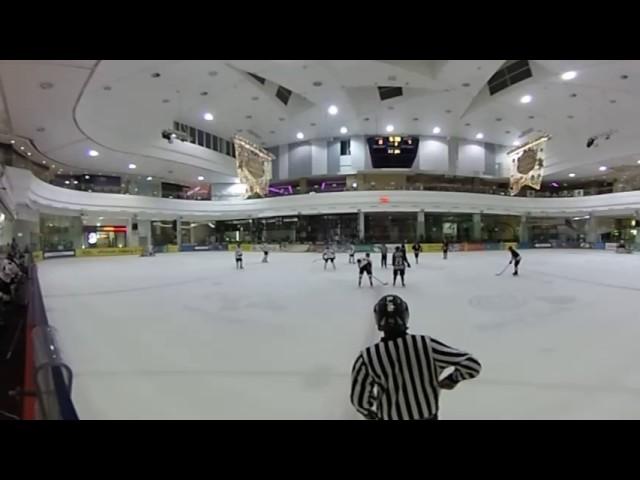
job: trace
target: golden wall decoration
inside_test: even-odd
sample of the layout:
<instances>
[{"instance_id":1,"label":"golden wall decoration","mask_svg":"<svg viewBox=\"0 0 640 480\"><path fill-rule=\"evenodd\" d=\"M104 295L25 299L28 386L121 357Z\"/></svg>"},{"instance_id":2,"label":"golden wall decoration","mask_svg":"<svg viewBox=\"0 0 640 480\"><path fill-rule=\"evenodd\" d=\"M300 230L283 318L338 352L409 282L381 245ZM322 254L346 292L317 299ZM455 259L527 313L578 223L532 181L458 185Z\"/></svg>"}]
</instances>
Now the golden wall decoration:
<instances>
[{"instance_id":1,"label":"golden wall decoration","mask_svg":"<svg viewBox=\"0 0 640 480\"><path fill-rule=\"evenodd\" d=\"M270 181L272 177L272 161L276 157L263 148L236 134L233 139L236 155L236 163L237 173L241 183L247 185L247 196L252 198L265 196L268 190Z\"/></svg>"}]
</instances>

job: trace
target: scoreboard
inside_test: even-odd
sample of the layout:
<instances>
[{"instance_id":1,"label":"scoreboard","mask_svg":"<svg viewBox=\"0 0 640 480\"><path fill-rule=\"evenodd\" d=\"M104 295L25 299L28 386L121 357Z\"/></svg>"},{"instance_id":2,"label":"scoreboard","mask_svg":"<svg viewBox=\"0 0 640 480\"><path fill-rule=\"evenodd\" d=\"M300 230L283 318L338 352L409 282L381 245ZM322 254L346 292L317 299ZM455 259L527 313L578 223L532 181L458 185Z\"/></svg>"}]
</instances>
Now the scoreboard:
<instances>
[{"instance_id":1,"label":"scoreboard","mask_svg":"<svg viewBox=\"0 0 640 480\"><path fill-rule=\"evenodd\" d=\"M401 136L394 135L390 136L383 136L369 137L367 141L370 153L373 168L411 168L415 160L418 150L419 138L414 136Z\"/></svg>"}]
</instances>

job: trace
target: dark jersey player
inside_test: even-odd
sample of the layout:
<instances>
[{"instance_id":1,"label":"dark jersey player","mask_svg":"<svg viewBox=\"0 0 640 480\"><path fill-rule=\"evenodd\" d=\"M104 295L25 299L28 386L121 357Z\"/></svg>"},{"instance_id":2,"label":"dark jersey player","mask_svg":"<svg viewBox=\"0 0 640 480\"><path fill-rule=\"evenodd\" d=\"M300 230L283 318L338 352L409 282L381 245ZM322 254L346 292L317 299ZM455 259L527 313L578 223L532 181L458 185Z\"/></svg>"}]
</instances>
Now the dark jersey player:
<instances>
[{"instance_id":1,"label":"dark jersey player","mask_svg":"<svg viewBox=\"0 0 640 480\"><path fill-rule=\"evenodd\" d=\"M513 275L516 276L518 275L518 267L521 261L521 255L511 246L509 246L508 249L511 255L511 259L509 263L510 264L514 263L514 270Z\"/></svg>"},{"instance_id":2,"label":"dark jersey player","mask_svg":"<svg viewBox=\"0 0 640 480\"><path fill-rule=\"evenodd\" d=\"M396 247L395 251L392 256L393 272L393 284L395 287L398 274L401 278L401 282L403 287L405 287L404 274L405 276L405 265L410 268L411 267L406 257L406 252L403 252L400 247Z\"/></svg>"},{"instance_id":3,"label":"dark jersey player","mask_svg":"<svg viewBox=\"0 0 640 480\"><path fill-rule=\"evenodd\" d=\"M367 274L369 281L371 287L373 287L372 278L372 264L369 253L365 253L365 258L361 258L357 260L359 268L358 286L361 287L361 283L363 275Z\"/></svg>"},{"instance_id":4,"label":"dark jersey player","mask_svg":"<svg viewBox=\"0 0 640 480\"><path fill-rule=\"evenodd\" d=\"M243 252L241 248L240 244L238 244L235 253L236 269L243 269Z\"/></svg>"},{"instance_id":5,"label":"dark jersey player","mask_svg":"<svg viewBox=\"0 0 640 480\"><path fill-rule=\"evenodd\" d=\"M386 244L382 243L380 247L381 259L381 268L387 268L387 256L388 250Z\"/></svg>"},{"instance_id":6,"label":"dark jersey player","mask_svg":"<svg viewBox=\"0 0 640 480\"><path fill-rule=\"evenodd\" d=\"M422 250L420 243L418 243L417 241L413 244L412 249L413 250L416 263L417 265L418 263L418 261L419 255Z\"/></svg>"},{"instance_id":7,"label":"dark jersey player","mask_svg":"<svg viewBox=\"0 0 640 480\"><path fill-rule=\"evenodd\" d=\"M447 240L443 240L442 245L443 259L447 259L447 257L449 249L449 243Z\"/></svg>"}]
</instances>

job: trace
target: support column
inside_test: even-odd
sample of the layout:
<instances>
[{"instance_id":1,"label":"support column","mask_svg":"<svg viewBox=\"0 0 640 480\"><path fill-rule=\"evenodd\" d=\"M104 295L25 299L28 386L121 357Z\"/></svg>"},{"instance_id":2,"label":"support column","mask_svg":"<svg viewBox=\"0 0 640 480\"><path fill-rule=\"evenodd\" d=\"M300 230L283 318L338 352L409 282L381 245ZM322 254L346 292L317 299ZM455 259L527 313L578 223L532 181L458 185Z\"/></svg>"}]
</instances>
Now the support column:
<instances>
[{"instance_id":1,"label":"support column","mask_svg":"<svg viewBox=\"0 0 640 480\"><path fill-rule=\"evenodd\" d=\"M522 215L520 220L519 233L519 242L523 244L527 244L529 241L529 235L528 224L527 219L529 218L525 215Z\"/></svg>"},{"instance_id":2,"label":"support column","mask_svg":"<svg viewBox=\"0 0 640 480\"><path fill-rule=\"evenodd\" d=\"M180 217L179 217L176 222L176 234L178 250L180 250L180 249L182 242L181 238L182 228L182 222Z\"/></svg>"},{"instance_id":3,"label":"support column","mask_svg":"<svg viewBox=\"0 0 640 480\"><path fill-rule=\"evenodd\" d=\"M360 210L358 210L358 232L359 240L364 243L365 235L365 220L364 213Z\"/></svg>"},{"instance_id":4,"label":"support column","mask_svg":"<svg viewBox=\"0 0 640 480\"><path fill-rule=\"evenodd\" d=\"M424 210L420 210L417 214L417 224L416 233L417 239L419 242L423 242L425 238L425 214Z\"/></svg>"},{"instance_id":5,"label":"support column","mask_svg":"<svg viewBox=\"0 0 640 480\"><path fill-rule=\"evenodd\" d=\"M192 245L196 243L194 237L194 227L193 227L190 222L190 229L189 227L190 235L190 242Z\"/></svg>"},{"instance_id":6,"label":"support column","mask_svg":"<svg viewBox=\"0 0 640 480\"><path fill-rule=\"evenodd\" d=\"M472 216L472 224L471 241L478 242L482 241L482 219L480 213L473 213Z\"/></svg>"},{"instance_id":7,"label":"support column","mask_svg":"<svg viewBox=\"0 0 640 480\"><path fill-rule=\"evenodd\" d=\"M586 238L587 242L596 243L600 242L601 238L597 228L597 218L591 213L587 222L586 229Z\"/></svg>"}]
</instances>

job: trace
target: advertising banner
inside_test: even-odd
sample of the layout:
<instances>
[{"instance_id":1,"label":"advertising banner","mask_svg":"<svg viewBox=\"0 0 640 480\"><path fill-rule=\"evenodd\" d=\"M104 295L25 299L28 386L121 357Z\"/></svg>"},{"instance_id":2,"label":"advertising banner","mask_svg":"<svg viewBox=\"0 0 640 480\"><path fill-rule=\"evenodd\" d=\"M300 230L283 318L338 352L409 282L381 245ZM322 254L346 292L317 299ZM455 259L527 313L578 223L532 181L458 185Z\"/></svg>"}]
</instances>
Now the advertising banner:
<instances>
[{"instance_id":1,"label":"advertising banner","mask_svg":"<svg viewBox=\"0 0 640 480\"><path fill-rule=\"evenodd\" d=\"M46 259L50 258L67 257L71 257L76 256L76 251L74 250L57 250L55 251L47 251L43 252L43 258Z\"/></svg>"},{"instance_id":2,"label":"advertising banner","mask_svg":"<svg viewBox=\"0 0 640 480\"><path fill-rule=\"evenodd\" d=\"M107 256L130 255L140 255L142 252L142 247L125 247L121 248L96 248L76 249L76 256Z\"/></svg>"}]
</instances>

